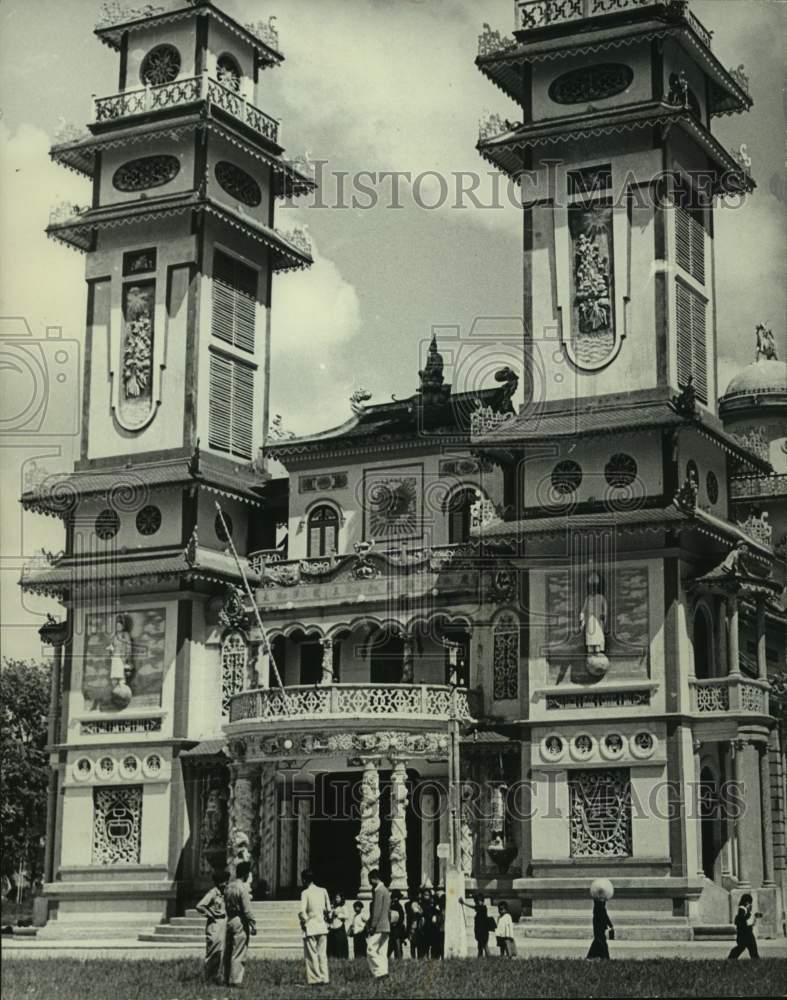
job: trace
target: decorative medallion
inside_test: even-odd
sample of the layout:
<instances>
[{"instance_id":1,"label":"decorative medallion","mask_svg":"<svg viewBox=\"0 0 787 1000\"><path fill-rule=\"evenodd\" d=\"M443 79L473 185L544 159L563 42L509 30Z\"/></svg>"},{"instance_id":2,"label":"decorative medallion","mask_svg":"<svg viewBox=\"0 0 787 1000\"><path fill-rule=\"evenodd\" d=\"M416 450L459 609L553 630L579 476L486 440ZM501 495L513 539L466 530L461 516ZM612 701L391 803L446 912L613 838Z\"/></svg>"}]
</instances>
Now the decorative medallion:
<instances>
[{"instance_id":1,"label":"decorative medallion","mask_svg":"<svg viewBox=\"0 0 787 1000\"><path fill-rule=\"evenodd\" d=\"M626 748L626 743L625 738L620 733L612 732L607 734L600 740L599 747L601 755L608 760L617 760L623 756Z\"/></svg>"},{"instance_id":2,"label":"decorative medallion","mask_svg":"<svg viewBox=\"0 0 787 1000\"><path fill-rule=\"evenodd\" d=\"M126 277L156 270L157 252L155 248L141 250L124 253L123 258L123 276Z\"/></svg>"},{"instance_id":3,"label":"decorative medallion","mask_svg":"<svg viewBox=\"0 0 787 1000\"><path fill-rule=\"evenodd\" d=\"M153 505L146 505L137 513L136 520L136 526L137 530L141 535L148 536L155 534L160 529L162 521L162 517L160 509Z\"/></svg>"},{"instance_id":4,"label":"decorative medallion","mask_svg":"<svg viewBox=\"0 0 787 1000\"><path fill-rule=\"evenodd\" d=\"M626 488L632 485L636 478L638 469L636 460L631 456L624 453L617 453L611 456L605 467L604 472L606 481L609 486L617 489Z\"/></svg>"},{"instance_id":5,"label":"decorative medallion","mask_svg":"<svg viewBox=\"0 0 787 1000\"><path fill-rule=\"evenodd\" d=\"M139 158L129 161L117 168L113 176L113 185L117 190L125 192L135 192L165 185L174 179L179 173L181 164L178 158L171 155L164 154Z\"/></svg>"},{"instance_id":6,"label":"decorative medallion","mask_svg":"<svg viewBox=\"0 0 787 1000\"><path fill-rule=\"evenodd\" d=\"M564 495L575 492L581 484L583 476L581 467L574 460L565 460L558 463L551 472L551 484L552 488L557 494Z\"/></svg>"},{"instance_id":7,"label":"decorative medallion","mask_svg":"<svg viewBox=\"0 0 787 1000\"><path fill-rule=\"evenodd\" d=\"M118 533L120 526L120 520L117 512L108 507L100 512L95 521L95 532L98 538L104 541L114 538Z\"/></svg>"},{"instance_id":8,"label":"decorative medallion","mask_svg":"<svg viewBox=\"0 0 787 1000\"><path fill-rule=\"evenodd\" d=\"M575 760L580 761L587 760L592 757L596 747L595 741L593 737L585 732L574 737L570 746L570 751L571 755Z\"/></svg>"},{"instance_id":9,"label":"decorative medallion","mask_svg":"<svg viewBox=\"0 0 787 1000\"><path fill-rule=\"evenodd\" d=\"M648 731L639 731L630 742L630 749L633 756L642 759L650 758L655 752L658 741L656 736L652 733Z\"/></svg>"},{"instance_id":10,"label":"decorative medallion","mask_svg":"<svg viewBox=\"0 0 787 1000\"><path fill-rule=\"evenodd\" d=\"M134 754L129 754L122 758L119 765L120 776L125 779L132 779L138 777L141 767L139 759Z\"/></svg>"},{"instance_id":11,"label":"decorative medallion","mask_svg":"<svg viewBox=\"0 0 787 1000\"><path fill-rule=\"evenodd\" d=\"M713 471L708 471L706 479L706 489L708 497L711 503L715 505L718 501L719 497L719 484L717 476Z\"/></svg>"},{"instance_id":12,"label":"decorative medallion","mask_svg":"<svg viewBox=\"0 0 787 1000\"><path fill-rule=\"evenodd\" d=\"M549 87L549 97L555 103L564 105L586 103L605 99L616 95L626 90L632 83L634 76L632 68L625 64L609 63L575 69L556 78Z\"/></svg>"},{"instance_id":13,"label":"decorative medallion","mask_svg":"<svg viewBox=\"0 0 787 1000\"><path fill-rule=\"evenodd\" d=\"M73 764L73 774L75 779L79 781L86 781L93 775L93 763L88 757L81 757Z\"/></svg>"},{"instance_id":14,"label":"decorative medallion","mask_svg":"<svg viewBox=\"0 0 787 1000\"><path fill-rule=\"evenodd\" d=\"M242 589L236 586L229 586L226 593L223 606L219 613L219 623L226 629L246 629L248 625L248 617L245 607L245 595Z\"/></svg>"},{"instance_id":15,"label":"decorative medallion","mask_svg":"<svg viewBox=\"0 0 787 1000\"><path fill-rule=\"evenodd\" d=\"M217 182L229 196L251 207L255 207L259 205L262 199L262 191L254 178L239 167L228 161L219 161L215 167L215 174Z\"/></svg>"},{"instance_id":16,"label":"decorative medallion","mask_svg":"<svg viewBox=\"0 0 787 1000\"><path fill-rule=\"evenodd\" d=\"M561 760L565 754L566 746L565 742L561 736L555 733L552 733L545 737L541 744L541 755L544 760L555 762Z\"/></svg>"},{"instance_id":17,"label":"decorative medallion","mask_svg":"<svg viewBox=\"0 0 787 1000\"><path fill-rule=\"evenodd\" d=\"M181 68L181 59L179 51L173 46L169 44L161 44L152 49L144 58L141 67L140 75L143 85L156 86L173 82L177 77Z\"/></svg>"},{"instance_id":18,"label":"decorative medallion","mask_svg":"<svg viewBox=\"0 0 787 1000\"><path fill-rule=\"evenodd\" d=\"M160 775L162 768L162 762L161 757L157 754L150 754L145 759L143 765L143 771L146 777L152 778L157 777Z\"/></svg>"}]
</instances>

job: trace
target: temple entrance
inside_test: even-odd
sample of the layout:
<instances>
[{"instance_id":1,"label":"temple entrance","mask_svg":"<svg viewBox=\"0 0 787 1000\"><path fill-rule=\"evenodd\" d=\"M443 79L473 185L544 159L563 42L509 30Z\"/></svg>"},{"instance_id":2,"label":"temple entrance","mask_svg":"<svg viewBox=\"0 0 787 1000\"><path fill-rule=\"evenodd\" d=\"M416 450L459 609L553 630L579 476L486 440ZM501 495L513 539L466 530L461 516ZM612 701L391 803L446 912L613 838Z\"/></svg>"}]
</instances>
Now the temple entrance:
<instances>
[{"instance_id":1,"label":"temple entrance","mask_svg":"<svg viewBox=\"0 0 787 1000\"><path fill-rule=\"evenodd\" d=\"M700 811L702 866L703 872L709 880L714 881L721 846L718 789L714 774L709 767L703 767L700 776Z\"/></svg>"}]
</instances>

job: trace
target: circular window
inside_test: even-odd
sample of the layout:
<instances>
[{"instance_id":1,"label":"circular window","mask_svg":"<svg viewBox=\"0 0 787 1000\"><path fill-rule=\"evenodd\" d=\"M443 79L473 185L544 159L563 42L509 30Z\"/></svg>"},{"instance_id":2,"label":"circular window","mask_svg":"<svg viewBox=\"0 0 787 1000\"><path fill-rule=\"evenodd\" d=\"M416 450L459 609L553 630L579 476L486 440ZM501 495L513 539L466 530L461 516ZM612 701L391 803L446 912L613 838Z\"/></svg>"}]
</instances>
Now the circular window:
<instances>
[{"instance_id":1,"label":"circular window","mask_svg":"<svg viewBox=\"0 0 787 1000\"><path fill-rule=\"evenodd\" d=\"M710 471L707 475L706 480L706 487L708 498L713 505L717 504L719 497L719 484L718 479L714 472Z\"/></svg>"},{"instance_id":2,"label":"circular window","mask_svg":"<svg viewBox=\"0 0 787 1000\"><path fill-rule=\"evenodd\" d=\"M586 760L592 755L595 747L595 742L589 734L579 734L574 739L571 746L571 753L574 758L578 760Z\"/></svg>"},{"instance_id":3,"label":"circular window","mask_svg":"<svg viewBox=\"0 0 787 1000\"><path fill-rule=\"evenodd\" d=\"M112 757L106 756L99 759L97 766L97 773L100 778L107 779L111 778L115 775L116 765L115 761Z\"/></svg>"},{"instance_id":4,"label":"circular window","mask_svg":"<svg viewBox=\"0 0 787 1000\"><path fill-rule=\"evenodd\" d=\"M604 474L609 486L615 488L626 488L632 485L636 478L638 469L636 461L633 457L624 453L617 453L611 456L605 467Z\"/></svg>"},{"instance_id":5,"label":"circular window","mask_svg":"<svg viewBox=\"0 0 787 1000\"><path fill-rule=\"evenodd\" d=\"M123 778L132 778L137 776L140 768L139 760L133 755L127 755L122 760L120 764L120 772Z\"/></svg>"},{"instance_id":6,"label":"circular window","mask_svg":"<svg viewBox=\"0 0 787 1000\"><path fill-rule=\"evenodd\" d=\"M222 543L227 543L233 534L233 523L231 517L225 513L222 515L217 514L214 523L214 530L217 537Z\"/></svg>"},{"instance_id":7,"label":"circular window","mask_svg":"<svg viewBox=\"0 0 787 1000\"><path fill-rule=\"evenodd\" d=\"M253 177L240 168L228 161L220 161L216 164L215 171L216 180L223 190L233 198L251 207L255 207L260 204L262 197L261 189Z\"/></svg>"},{"instance_id":8,"label":"circular window","mask_svg":"<svg viewBox=\"0 0 787 1000\"><path fill-rule=\"evenodd\" d=\"M689 460L686 467L686 473L687 479L691 480L699 489L699 471L697 465L694 460Z\"/></svg>"},{"instance_id":9,"label":"circular window","mask_svg":"<svg viewBox=\"0 0 787 1000\"><path fill-rule=\"evenodd\" d=\"M141 67L140 76L143 84L153 86L169 83L176 79L181 69L181 59L179 51L173 46L168 44L163 44L155 47L144 57Z\"/></svg>"},{"instance_id":10,"label":"circular window","mask_svg":"<svg viewBox=\"0 0 787 1000\"><path fill-rule=\"evenodd\" d=\"M112 182L115 189L124 192L134 192L165 185L175 178L179 173L181 164L177 157L170 155L160 155L133 159L121 165L114 173Z\"/></svg>"},{"instance_id":11,"label":"circular window","mask_svg":"<svg viewBox=\"0 0 787 1000\"><path fill-rule=\"evenodd\" d=\"M559 494L564 495L574 492L578 489L582 481L582 471L580 466L575 462L571 460L564 460L557 464L554 468L551 475L551 483L553 490Z\"/></svg>"},{"instance_id":12,"label":"circular window","mask_svg":"<svg viewBox=\"0 0 787 1000\"><path fill-rule=\"evenodd\" d=\"M77 780L82 781L89 779L93 771L93 763L88 757L82 757L75 762L73 769L74 776Z\"/></svg>"},{"instance_id":13,"label":"circular window","mask_svg":"<svg viewBox=\"0 0 787 1000\"><path fill-rule=\"evenodd\" d=\"M657 741L655 736L651 733L647 731L641 731L636 734L631 743L631 751L633 755L639 758L647 758L653 755L655 751Z\"/></svg>"},{"instance_id":14,"label":"circular window","mask_svg":"<svg viewBox=\"0 0 787 1000\"><path fill-rule=\"evenodd\" d=\"M143 767L144 773L149 777L155 777L159 775L162 769L162 762L160 756L157 754L150 754L145 759Z\"/></svg>"},{"instance_id":15,"label":"circular window","mask_svg":"<svg viewBox=\"0 0 787 1000\"><path fill-rule=\"evenodd\" d=\"M162 521L162 517L160 509L153 505L147 505L138 512L136 518L136 523L137 531L141 534L147 536L153 535L160 529Z\"/></svg>"},{"instance_id":16,"label":"circular window","mask_svg":"<svg viewBox=\"0 0 787 1000\"><path fill-rule=\"evenodd\" d=\"M95 521L95 532L99 539L104 540L108 540L116 536L119 530L120 524L120 520L116 511L107 508L100 512Z\"/></svg>"},{"instance_id":17,"label":"circular window","mask_svg":"<svg viewBox=\"0 0 787 1000\"><path fill-rule=\"evenodd\" d=\"M220 83L226 87L236 92L240 92L241 72L238 62L230 55L225 53L218 58L217 63L217 77Z\"/></svg>"}]
</instances>

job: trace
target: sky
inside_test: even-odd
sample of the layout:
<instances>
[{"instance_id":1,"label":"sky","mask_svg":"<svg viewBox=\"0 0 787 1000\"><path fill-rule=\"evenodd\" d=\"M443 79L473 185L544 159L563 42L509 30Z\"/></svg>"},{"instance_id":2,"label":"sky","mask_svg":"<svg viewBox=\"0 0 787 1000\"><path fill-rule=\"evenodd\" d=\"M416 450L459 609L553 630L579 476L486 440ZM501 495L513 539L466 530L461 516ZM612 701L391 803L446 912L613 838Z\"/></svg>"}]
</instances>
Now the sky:
<instances>
[{"instance_id":1,"label":"sky","mask_svg":"<svg viewBox=\"0 0 787 1000\"><path fill-rule=\"evenodd\" d=\"M273 294L273 413L281 413L285 427L302 434L335 425L350 416L348 397L362 386L378 401L410 395L417 387L421 353L434 325L470 331L478 318L521 316L521 217L515 208L452 207L454 199L431 209L442 193L434 176L491 170L474 150L480 115L491 110L516 120L519 110L473 66L483 21L507 34L514 28L512 0L280 0L264 8L254 0L224 0L224 9L242 22L276 16L285 63L263 74L259 107L281 120L287 156L306 152L324 173L400 171L422 179L417 186L401 185L397 208L386 197L373 207L336 207L336 181L326 184L323 200L330 206L279 207L277 226L307 225L317 258L311 271L276 276ZM24 317L34 338L57 325L76 353L82 344L85 309L84 257L45 239L49 208L61 200L88 202L89 182L48 161L55 130L64 120L82 125L92 117L91 95L107 96L117 90L117 55L92 35L99 4L89 0L1 0L0 21L0 330L11 330ZM726 66L746 65L756 106L750 114L714 120L714 132L727 147L747 146L758 188L743 207L717 212L716 238L721 386L754 357L753 325L760 320L771 324L785 356L785 88L783 58L787 5L781 0L692 0L691 9L714 34L713 48ZM76 437L65 432L59 436L4 440L2 514L5 528L0 580L5 611L15 602L19 562L37 546L59 548L56 522L41 535L41 518L21 520L15 504L32 455L50 472L68 467ZM12 610L4 620L26 631L27 612Z\"/></svg>"}]
</instances>

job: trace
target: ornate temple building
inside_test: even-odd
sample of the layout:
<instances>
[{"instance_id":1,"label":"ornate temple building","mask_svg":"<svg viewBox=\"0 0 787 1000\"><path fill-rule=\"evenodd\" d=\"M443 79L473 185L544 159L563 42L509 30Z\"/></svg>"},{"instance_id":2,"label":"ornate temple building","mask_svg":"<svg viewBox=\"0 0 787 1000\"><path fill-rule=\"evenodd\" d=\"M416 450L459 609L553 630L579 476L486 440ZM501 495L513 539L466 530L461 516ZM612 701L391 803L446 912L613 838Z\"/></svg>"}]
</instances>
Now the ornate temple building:
<instances>
[{"instance_id":1,"label":"ornate temple building","mask_svg":"<svg viewBox=\"0 0 787 1000\"><path fill-rule=\"evenodd\" d=\"M275 199L310 192L313 181L282 149L279 123L264 113L266 74L283 60L271 24L242 26L209 1L169 9L110 10L95 35L119 54L119 93L97 100L88 133L63 137L51 157L93 180L92 204L53 215L49 235L85 253L88 291L82 452L73 474L24 493L24 508L63 518L66 550L27 568L21 586L60 599L67 613L40 631L56 647L51 706L45 936L145 930L192 907L216 868L250 855L257 899L292 898L307 863L330 889L364 896L372 866L402 892L443 883L450 854L472 888L512 901L523 934L570 937L586 926L590 878L612 876L619 937L692 939L729 924L741 890L754 893L764 935L783 934L787 883L784 705L771 688L784 668L787 537L787 369L767 328L758 326L755 360L724 389L717 376L717 341L737 336L716 313L714 215L720 198L753 190L747 159L731 155L712 134L713 117L751 108L745 73L725 69L686 0L519 0L513 37L483 27L476 66L522 108L521 124L494 117L482 123L478 152L523 188L524 335L519 369L492 366L492 383L459 391L450 384L446 346L432 337L409 398L377 404L356 392L344 425L301 437L267 433L271 294L275 272L312 263L305 237L274 228Z\"/></svg>"}]
</instances>

